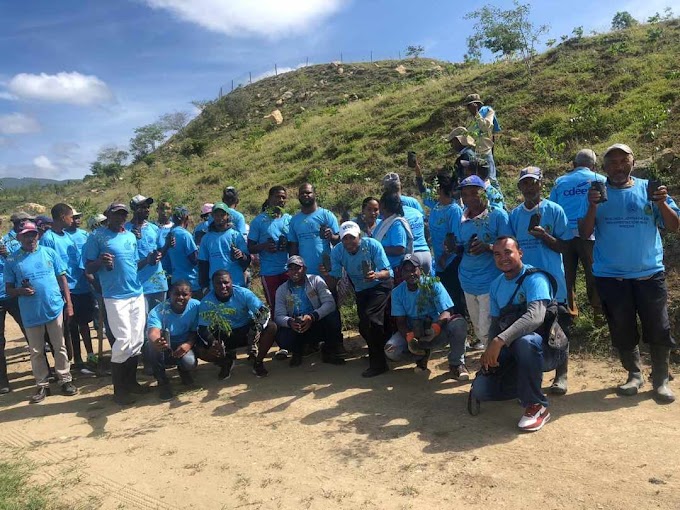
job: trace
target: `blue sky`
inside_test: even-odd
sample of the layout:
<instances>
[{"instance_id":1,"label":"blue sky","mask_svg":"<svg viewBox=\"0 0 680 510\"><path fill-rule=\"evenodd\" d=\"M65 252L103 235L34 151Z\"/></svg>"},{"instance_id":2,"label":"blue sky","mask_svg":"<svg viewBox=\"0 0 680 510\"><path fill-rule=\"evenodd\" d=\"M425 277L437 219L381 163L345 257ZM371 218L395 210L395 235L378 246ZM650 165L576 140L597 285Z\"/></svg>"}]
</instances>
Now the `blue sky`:
<instances>
[{"instance_id":1,"label":"blue sky","mask_svg":"<svg viewBox=\"0 0 680 510\"><path fill-rule=\"evenodd\" d=\"M272 73L275 62L279 69L295 68L309 59L310 64L337 60L366 61L373 50L374 59L394 58L410 44L424 45L426 56L453 61L461 61L472 26L462 16L482 5L459 1L393 0L0 0L0 177L27 176L63 179L84 177L101 146L114 145L126 148L135 128L155 121L161 114L177 111L195 111L189 101L214 98L222 85L228 91L232 80L247 83L249 71L255 77ZM680 14L680 0L625 0L618 2L536 0L532 2L532 21L552 26L548 38L570 33L574 27L584 25L585 32L606 30L616 10L627 10L641 20L668 6ZM512 6L512 1L488 1L505 9Z\"/></svg>"}]
</instances>

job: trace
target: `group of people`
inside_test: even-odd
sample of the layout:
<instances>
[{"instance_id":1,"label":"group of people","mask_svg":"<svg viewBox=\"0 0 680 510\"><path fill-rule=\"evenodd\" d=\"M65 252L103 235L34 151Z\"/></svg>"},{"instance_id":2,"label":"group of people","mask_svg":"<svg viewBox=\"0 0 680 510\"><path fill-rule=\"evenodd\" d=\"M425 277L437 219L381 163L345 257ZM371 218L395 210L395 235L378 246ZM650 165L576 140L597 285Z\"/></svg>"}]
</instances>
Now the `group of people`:
<instances>
[{"instance_id":1,"label":"group of people","mask_svg":"<svg viewBox=\"0 0 680 510\"><path fill-rule=\"evenodd\" d=\"M38 403L51 393L46 344L54 357L54 373L65 395L76 395L68 360L81 367L80 336L90 359L93 355L89 327L99 298L105 312L115 403L129 406L146 387L136 381L140 356L157 380L160 399L174 398L166 369L176 365L183 384L190 384L199 359L217 364L219 380L230 378L238 349L245 349L256 377L267 376L264 360L276 342L275 358L289 358L292 368L303 364L305 355L319 350L322 362L341 365L346 362L339 305L354 295L360 332L368 347L368 366L361 375L372 378L388 371L390 362L407 361L426 371L432 350L448 346L450 378L469 382L465 351L481 350L481 369L471 383L468 410L476 415L483 400L519 399L524 409L518 426L525 431L537 431L551 418L542 388L543 372L556 370L550 393L566 394L571 322L578 312L575 299L576 271L580 260L594 313L603 315L628 376L617 393L634 396L643 385L636 316L642 324L642 340L651 346L653 396L661 403L675 400L669 384L669 353L676 345L670 331L660 230L675 231L680 227L680 211L662 184L631 176L635 158L629 146L615 143L602 154L604 175L597 173L597 156L588 148L575 154L572 170L557 179L547 199L542 170L532 165L520 171L516 182L524 201L508 213L496 178L492 152L495 114L473 94L466 101L477 129L455 128L448 138L455 157L454 170L442 169L427 181L416 157L408 159L423 202L402 193L400 174L386 174L381 196L364 198L359 216L339 222L335 214L317 204L315 187L306 182L298 188L299 213L286 213L288 191L282 186L271 187L259 213L248 225L238 208L239 196L235 187L225 187L220 202L203 204L200 223L190 232L190 210L161 201L157 204L158 222L148 221L154 200L138 194L127 203L111 203L103 214L91 219L90 234L80 228L81 215L66 203L53 206L50 221L38 226L26 212L12 215L13 226L0 245L6 295L0 297L1 341L0 394L10 391L4 353L4 318L8 311L20 325L28 341L37 389L30 402ZM251 290L259 273L264 300Z\"/></svg>"}]
</instances>

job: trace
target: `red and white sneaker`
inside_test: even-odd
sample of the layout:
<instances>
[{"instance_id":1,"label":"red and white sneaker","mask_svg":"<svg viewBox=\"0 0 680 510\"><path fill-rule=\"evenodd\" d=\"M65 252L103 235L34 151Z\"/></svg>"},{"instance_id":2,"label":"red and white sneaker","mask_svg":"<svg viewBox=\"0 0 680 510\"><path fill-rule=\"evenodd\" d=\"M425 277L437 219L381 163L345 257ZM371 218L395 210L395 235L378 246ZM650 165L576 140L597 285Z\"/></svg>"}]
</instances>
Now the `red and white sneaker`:
<instances>
[{"instance_id":1,"label":"red and white sneaker","mask_svg":"<svg viewBox=\"0 0 680 510\"><path fill-rule=\"evenodd\" d=\"M531 432L540 430L543 426L543 425L549 421L551 416L549 410L539 403L535 404L532 404L525 408L525 411L517 426L522 430Z\"/></svg>"}]
</instances>

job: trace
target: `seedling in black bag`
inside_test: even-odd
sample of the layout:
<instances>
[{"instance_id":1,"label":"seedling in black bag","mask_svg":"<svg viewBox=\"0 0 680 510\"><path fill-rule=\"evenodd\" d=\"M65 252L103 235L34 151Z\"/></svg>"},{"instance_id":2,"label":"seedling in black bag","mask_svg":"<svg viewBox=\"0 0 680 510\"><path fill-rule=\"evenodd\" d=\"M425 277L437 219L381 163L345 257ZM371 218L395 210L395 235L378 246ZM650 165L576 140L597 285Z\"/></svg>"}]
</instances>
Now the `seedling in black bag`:
<instances>
[{"instance_id":1,"label":"seedling in black bag","mask_svg":"<svg viewBox=\"0 0 680 510\"><path fill-rule=\"evenodd\" d=\"M541 216L539 213L534 213L530 218L528 229L529 233L530 232L535 228L539 226L540 226Z\"/></svg>"},{"instance_id":2,"label":"seedling in black bag","mask_svg":"<svg viewBox=\"0 0 680 510\"><path fill-rule=\"evenodd\" d=\"M371 273L372 269L370 261L366 260L362 260L361 264L363 276L367 279L370 273Z\"/></svg>"},{"instance_id":3,"label":"seedling in black bag","mask_svg":"<svg viewBox=\"0 0 680 510\"><path fill-rule=\"evenodd\" d=\"M287 247L287 241L286 236L282 235L278 238L277 245L277 251L281 252L286 251Z\"/></svg>"},{"instance_id":4,"label":"seedling in black bag","mask_svg":"<svg viewBox=\"0 0 680 510\"><path fill-rule=\"evenodd\" d=\"M597 203L603 203L608 201L607 190L605 182L596 180L591 183L591 189L595 189L599 192L601 196Z\"/></svg>"},{"instance_id":5,"label":"seedling in black bag","mask_svg":"<svg viewBox=\"0 0 680 510\"><path fill-rule=\"evenodd\" d=\"M416 166L416 153L413 151L409 151L407 154L407 163L408 167L413 168L417 167Z\"/></svg>"},{"instance_id":6,"label":"seedling in black bag","mask_svg":"<svg viewBox=\"0 0 680 510\"><path fill-rule=\"evenodd\" d=\"M323 254L322 252L322 264L327 272L331 270L331 258L329 253L324 252Z\"/></svg>"},{"instance_id":7,"label":"seedling in black bag","mask_svg":"<svg viewBox=\"0 0 680 510\"><path fill-rule=\"evenodd\" d=\"M652 201L654 201L653 194L657 191L660 186L662 186L662 182L660 180L656 179L649 179L647 186L647 200Z\"/></svg>"},{"instance_id":8,"label":"seedling in black bag","mask_svg":"<svg viewBox=\"0 0 680 510\"><path fill-rule=\"evenodd\" d=\"M444 244L447 251L448 252L455 252L457 248L455 234L453 233L447 233L445 239Z\"/></svg>"}]
</instances>

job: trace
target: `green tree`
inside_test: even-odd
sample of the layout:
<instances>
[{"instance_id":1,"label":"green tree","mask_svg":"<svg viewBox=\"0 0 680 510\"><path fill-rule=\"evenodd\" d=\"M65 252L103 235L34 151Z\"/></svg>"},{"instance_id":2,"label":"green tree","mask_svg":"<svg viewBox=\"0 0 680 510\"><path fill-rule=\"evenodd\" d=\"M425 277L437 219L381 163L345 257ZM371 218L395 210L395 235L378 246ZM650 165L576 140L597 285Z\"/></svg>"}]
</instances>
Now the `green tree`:
<instances>
[{"instance_id":1,"label":"green tree","mask_svg":"<svg viewBox=\"0 0 680 510\"><path fill-rule=\"evenodd\" d=\"M572 34L576 39L580 39L583 37L584 31L583 26L579 26L577 27L576 27L572 30Z\"/></svg>"},{"instance_id":2,"label":"green tree","mask_svg":"<svg viewBox=\"0 0 680 510\"><path fill-rule=\"evenodd\" d=\"M611 26L612 30L620 30L624 29L629 28L638 24L638 22L629 12L625 11L620 11L615 14L612 20Z\"/></svg>"},{"instance_id":3,"label":"green tree","mask_svg":"<svg viewBox=\"0 0 680 510\"><path fill-rule=\"evenodd\" d=\"M133 157L135 162L140 160L149 154L155 151L158 143L162 142L165 138L165 132L163 127L158 123L151 124L139 127L134 130L135 136L130 141L130 152Z\"/></svg>"},{"instance_id":4,"label":"green tree","mask_svg":"<svg viewBox=\"0 0 680 510\"><path fill-rule=\"evenodd\" d=\"M181 111L175 111L175 112L162 115L157 122L165 132L172 131L176 132L181 133L183 129L189 121L190 117L188 112Z\"/></svg>"},{"instance_id":5,"label":"green tree","mask_svg":"<svg viewBox=\"0 0 680 510\"><path fill-rule=\"evenodd\" d=\"M93 175L99 177L117 178L121 175L124 169L124 165L129 156L129 153L114 146L105 146L98 152L97 160L90 165L90 170Z\"/></svg>"},{"instance_id":6,"label":"green tree","mask_svg":"<svg viewBox=\"0 0 680 510\"><path fill-rule=\"evenodd\" d=\"M419 45L409 45L406 49L405 53L407 57L418 58L425 50L423 46Z\"/></svg>"},{"instance_id":7,"label":"green tree","mask_svg":"<svg viewBox=\"0 0 680 510\"><path fill-rule=\"evenodd\" d=\"M510 59L515 58L523 58L528 72L531 68L532 58L536 53L535 47L540 37L549 31L549 25L535 26L530 19L530 4L520 4L518 0L514 0L514 9L504 10L488 4L477 10L468 13L463 17L468 20L476 20L473 33L467 40L468 49L466 60L480 60L485 49L497 56Z\"/></svg>"}]
</instances>

